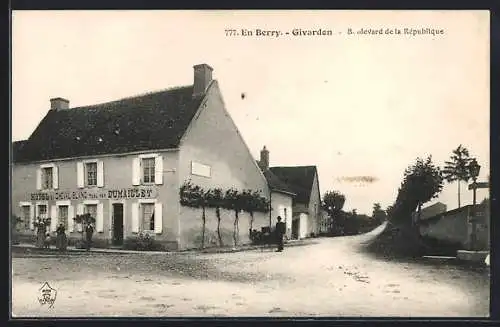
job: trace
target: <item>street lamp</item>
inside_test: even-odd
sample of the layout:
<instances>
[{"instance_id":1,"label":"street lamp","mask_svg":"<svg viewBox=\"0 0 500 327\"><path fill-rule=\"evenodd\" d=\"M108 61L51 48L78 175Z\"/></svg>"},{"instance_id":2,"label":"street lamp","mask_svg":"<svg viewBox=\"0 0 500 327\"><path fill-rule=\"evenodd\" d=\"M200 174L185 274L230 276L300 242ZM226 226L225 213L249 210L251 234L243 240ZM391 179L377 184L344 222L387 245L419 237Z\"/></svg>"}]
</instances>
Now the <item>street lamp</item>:
<instances>
[{"instance_id":1,"label":"street lamp","mask_svg":"<svg viewBox=\"0 0 500 327\"><path fill-rule=\"evenodd\" d=\"M469 164L468 168L469 170L470 175L473 180L472 188L473 190L473 198L472 215L471 224L472 222L471 244L471 249L473 250L475 249L476 239L476 198L477 182L477 178L479 174L481 168L482 167L478 164L476 159L473 159Z\"/></svg>"}]
</instances>

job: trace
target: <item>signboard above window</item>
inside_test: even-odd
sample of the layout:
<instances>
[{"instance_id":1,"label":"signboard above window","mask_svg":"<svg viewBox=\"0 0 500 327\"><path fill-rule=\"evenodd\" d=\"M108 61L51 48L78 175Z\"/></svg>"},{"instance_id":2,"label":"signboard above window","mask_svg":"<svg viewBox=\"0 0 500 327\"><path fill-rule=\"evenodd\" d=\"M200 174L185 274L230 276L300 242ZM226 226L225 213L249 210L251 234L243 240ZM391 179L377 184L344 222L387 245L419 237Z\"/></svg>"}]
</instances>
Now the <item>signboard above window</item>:
<instances>
[{"instance_id":1,"label":"signboard above window","mask_svg":"<svg viewBox=\"0 0 500 327\"><path fill-rule=\"evenodd\" d=\"M191 164L191 174L194 175L211 178L211 167L207 165L199 163L192 161Z\"/></svg>"}]
</instances>

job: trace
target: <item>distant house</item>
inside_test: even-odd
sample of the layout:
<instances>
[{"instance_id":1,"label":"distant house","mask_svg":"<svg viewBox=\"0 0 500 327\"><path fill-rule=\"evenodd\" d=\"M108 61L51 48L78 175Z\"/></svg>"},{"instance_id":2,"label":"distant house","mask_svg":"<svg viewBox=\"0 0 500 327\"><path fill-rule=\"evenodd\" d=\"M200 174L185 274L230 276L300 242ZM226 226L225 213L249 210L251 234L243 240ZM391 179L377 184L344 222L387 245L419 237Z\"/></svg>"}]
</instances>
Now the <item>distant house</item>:
<instances>
[{"instance_id":1,"label":"distant house","mask_svg":"<svg viewBox=\"0 0 500 327\"><path fill-rule=\"evenodd\" d=\"M490 248L490 206L486 203L477 205L474 212L472 204L448 211L441 212L431 217L427 217L419 221L419 229L422 236L441 241L447 243L459 245L463 249L468 249L470 246L473 225L470 218L475 214L477 218L476 231L476 246L482 250L486 250Z\"/></svg>"},{"instance_id":2,"label":"distant house","mask_svg":"<svg viewBox=\"0 0 500 327\"><path fill-rule=\"evenodd\" d=\"M80 239L81 225L74 225L74 215L89 213L96 218L95 245L123 247L125 241L136 238L140 232L147 232L168 249L183 249L201 245L201 210L180 205L179 187L188 180L204 188L245 189L261 192L262 196L269 199L268 181L258 166L227 110L217 81L212 79L212 68L206 64L194 65L194 84L167 89L105 103L71 108L67 99L53 97L49 110L29 138L13 144L12 186L12 207L15 214L21 217L26 224L21 233L28 241L33 234L35 217L52 217L50 229L54 232L58 223L66 224L69 240ZM222 209L221 230L226 245L232 241L234 213ZM250 216L241 212L238 232L242 244L249 241ZM217 225L214 210L207 210L207 235L213 235ZM256 228L269 225L269 214L255 213L253 224Z\"/></svg>"},{"instance_id":3,"label":"distant house","mask_svg":"<svg viewBox=\"0 0 500 327\"><path fill-rule=\"evenodd\" d=\"M412 217L414 222L417 222L418 219L423 220L425 220L435 216L439 214L445 213L447 211L447 207L446 204L440 202L436 202L436 203L421 209L420 215L420 219L418 216L418 212L413 213L413 217Z\"/></svg>"},{"instance_id":4,"label":"distant house","mask_svg":"<svg viewBox=\"0 0 500 327\"><path fill-rule=\"evenodd\" d=\"M269 168L269 152L264 145L264 147L260 154L260 158L257 162L263 173L267 181L270 192L270 200L271 210L269 213L269 219L271 226L275 226L279 215L286 226L286 237L291 239L292 235L293 203L293 199L296 195L289 185L276 176Z\"/></svg>"},{"instance_id":5,"label":"distant house","mask_svg":"<svg viewBox=\"0 0 500 327\"><path fill-rule=\"evenodd\" d=\"M285 167L279 166L273 167L269 167L269 151L264 147L261 153L261 159L259 164L269 182L273 179L275 179L287 187L287 192L293 193L288 196L284 199L280 197L276 201L280 201L280 205L286 201L291 201L291 214L287 216L287 228L291 238L298 239L318 234L320 227L321 214L320 207L321 202L320 195L318 175L316 166L291 166ZM273 196L271 196L271 204L273 201ZM290 223L289 217L292 218Z\"/></svg>"}]
</instances>

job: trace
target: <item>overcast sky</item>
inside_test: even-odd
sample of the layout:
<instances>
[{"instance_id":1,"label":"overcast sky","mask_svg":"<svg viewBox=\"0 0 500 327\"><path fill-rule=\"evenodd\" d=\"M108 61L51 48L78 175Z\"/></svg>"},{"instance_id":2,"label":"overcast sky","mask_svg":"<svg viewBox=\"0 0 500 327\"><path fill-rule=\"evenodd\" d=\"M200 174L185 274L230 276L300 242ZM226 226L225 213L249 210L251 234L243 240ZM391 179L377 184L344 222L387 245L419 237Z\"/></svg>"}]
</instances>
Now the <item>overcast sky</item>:
<instances>
[{"instance_id":1,"label":"overcast sky","mask_svg":"<svg viewBox=\"0 0 500 327\"><path fill-rule=\"evenodd\" d=\"M227 108L256 159L263 145L270 149L270 165L314 165L318 167L321 193L334 189L346 194L346 209L356 208L361 213L370 213L374 202L380 202L384 208L394 202L405 168L419 156L431 155L440 167L459 144L464 144L482 165L481 180L489 175L489 15L487 11L411 12L326 11L318 12L294 11L281 12L157 11L23 11L12 14L12 137L14 141L28 138L49 109L49 98L61 96L69 99L72 107L103 102L173 86L193 84L193 64L206 63L214 67L214 78L219 81ZM301 37L285 34L281 37L260 37L226 36L225 28L282 30L283 34L295 28L333 30L333 36ZM362 28L416 28L444 29L444 35L346 35L348 27L356 31ZM446 185L439 199L452 209L457 207L457 184ZM354 183L342 177L372 176L377 179L372 183ZM473 197L463 184L462 202L468 205ZM480 190L479 200L487 195L488 190Z\"/></svg>"}]
</instances>

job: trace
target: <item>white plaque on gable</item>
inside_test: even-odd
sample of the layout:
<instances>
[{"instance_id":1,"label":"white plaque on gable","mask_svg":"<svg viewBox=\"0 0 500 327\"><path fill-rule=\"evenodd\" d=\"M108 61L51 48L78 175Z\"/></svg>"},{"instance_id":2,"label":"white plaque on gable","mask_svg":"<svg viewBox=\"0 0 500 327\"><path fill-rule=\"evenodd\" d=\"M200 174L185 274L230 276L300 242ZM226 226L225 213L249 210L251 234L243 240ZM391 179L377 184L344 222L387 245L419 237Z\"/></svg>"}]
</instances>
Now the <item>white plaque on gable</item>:
<instances>
[{"instance_id":1,"label":"white plaque on gable","mask_svg":"<svg viewBox=\"0 0 500 327\"><path fill-rule=\"evenodd\" d=\"M211 168L210 166L199 163L192 161L191 166L191 174L205 177L211 177Z\"/></svg>"}]
</instances>

